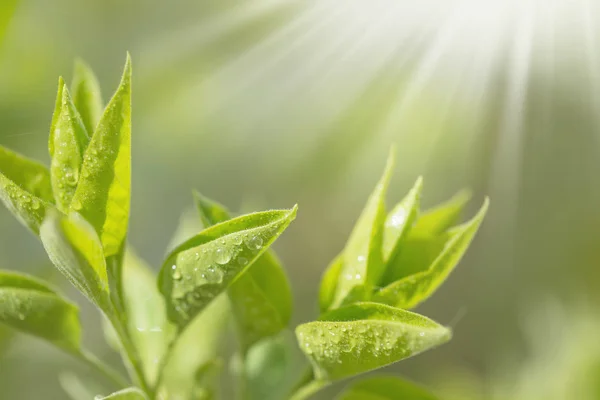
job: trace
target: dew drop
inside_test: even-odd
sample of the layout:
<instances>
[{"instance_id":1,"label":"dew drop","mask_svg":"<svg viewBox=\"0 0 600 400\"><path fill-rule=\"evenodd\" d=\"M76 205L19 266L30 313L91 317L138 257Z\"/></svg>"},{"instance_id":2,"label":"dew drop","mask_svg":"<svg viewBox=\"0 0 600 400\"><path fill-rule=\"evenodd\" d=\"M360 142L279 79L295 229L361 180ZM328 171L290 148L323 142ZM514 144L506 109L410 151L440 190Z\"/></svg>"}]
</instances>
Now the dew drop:
<instances>
[{"instance_id":1,"label":"dew drop","mask_svg":"<svg viewBox=\"0 0 600 400\"><path fill-rule=\"evenodd\" d=\"M215 255L215 259L217 263L223 265L223 264L227 264L231 259L232 258L231 253L224 248L218 248L216 251Z\"/></svg>"},{"instance_id":2,"label":"dew drop","mask_svg":"<svg viewBox=\"0 0 600 400\"><path fill-rule=\"evenodd\" d=\"M32 199L32 205L31 205L33 210L38 210L40 208L40 204L39 200L35 199Z\"/></svg>"},{"instance_id":3,"label":"dew drop","mask_svg":"<svg viewBox=\"0 0 600 400\"><path fill-rule=\"evenodd\" d=\"M78 211L82 209L82 205L80 201L76 199L74 201L73 199L72 205L71 205L74 210Z\"/></svg>"},{"instance_id":4,"label":"dew drop","mask_svg":"<svg viewBox=\"0 0 600 400\"><path fill-rule=\"evenodd\" d=\"M182 277L182 275L180 271L178 270L176 265L173 265L172 268L173 272L172 273L172 278L175 280L180 280Z\"/></svg>"},{"instance_id":5,"label":"dew drop","mask_svg":"<svg viewBox=\"0 0 600 400\"><path fill-rule=\"evenodd\" d=\"M238 260L239 265L244 266L248 264L248 259L247 259L243 257L239 257Z\"/></svg>"},{"instance_id":6,"label":"dew drop","mask_svg":"<svg viewBox=\"0 0 600 400\"><path fill-rule=\"evenodd\" d=\"M237 235L233 237L233 243L236 245L241 245L243 241L243 239L242 235Z\"/></svg>"},{"instance_id":7,"label":"dew drop","mask_svg":"<svg viewBox=\"0 0 600 400\"><path fill-rule=\"evenodd\" d=\"M259 236L253 236L247 241L247 245L249 249L254 250L259 250L263 245L263 241L261 237Z\"/></svg>"},{"instance_id":8,"label":"dew drop","mask_svg":"<svg viewBox=\"0 0 600 400\"><path fill-rule=\"evenodd\" d=\"M25 319L25 315L23 313L19 313L18 316L19 320L23 321Z\"/></svg>"}]
</instances>

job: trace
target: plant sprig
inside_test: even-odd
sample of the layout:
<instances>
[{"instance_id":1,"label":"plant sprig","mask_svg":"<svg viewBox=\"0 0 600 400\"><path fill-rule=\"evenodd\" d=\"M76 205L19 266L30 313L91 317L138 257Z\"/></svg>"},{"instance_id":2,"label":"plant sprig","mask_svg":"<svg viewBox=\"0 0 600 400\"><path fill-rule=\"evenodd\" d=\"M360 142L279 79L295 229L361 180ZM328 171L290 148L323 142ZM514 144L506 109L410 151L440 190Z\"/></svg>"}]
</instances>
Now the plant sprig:
<instances>
[{"instance_id":1,"label":"plant sprig","mask_svg":"<svg viewBox=\"0 0 600 400\"><path fill-rule=\"evenodd\" d=\"M271 246L296 218L297 207L235 216L222 205L196 192L193 197L200 216L185 218L182 226L201 225L192 230L182 228L178 244L168 254L157 276L127 243L131 182L131 115L132 69L128 55L120 85L105 107L94 74L84 63L78 61L71 89L60 79L48 144L52 162L49 168L0 146L0 199L13 214L40 239L53 265L104 315L106 339L121 355L129 375L125 378L82 346L78 307L45 282L16 272L0 271L0 323L46 340L77 358L113 384L114 393L95 396L99 399L212 399L218 396L218 376L226 371L221 349L230 317L235 323L239 349L233 360L240 400L305 399L333 382L389 365L447 342L451 336L450 329L410 310L431 296L455 268L471 242L487 211L488 200L470 221L454 226L468 199L464 194L437 208L420 213L420 200L423 182L420 177L406 197L388 212L384 201L394 165L394 151L390 153L385 172L367 202L345 246L324 273L319 296L320 317L295 327L296 342L288 329L292 308L291 288L283 267ZM362 380L345 390L338 399L435 399L427 390L393 376ZM310 366L304 375L297 367L302 353ZM76 378L60 380L70 386Z\"/></svg>"}]
</instances>

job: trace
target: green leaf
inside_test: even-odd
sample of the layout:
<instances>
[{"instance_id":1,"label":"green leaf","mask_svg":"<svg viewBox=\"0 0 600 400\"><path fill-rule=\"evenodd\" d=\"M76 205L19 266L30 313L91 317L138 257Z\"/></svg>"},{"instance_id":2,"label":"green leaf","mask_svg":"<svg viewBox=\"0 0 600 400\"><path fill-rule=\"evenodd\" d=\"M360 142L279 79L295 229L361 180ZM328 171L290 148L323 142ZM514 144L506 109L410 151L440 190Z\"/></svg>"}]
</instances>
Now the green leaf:
<instances>
[{"instance_id":1,"label":"green leaf","mask_svg":"<svg viewBox=\"0 0 600 400\"><path fill-rule=\"evenodd\" d=\"M343 268L343 255L341 254L335 258L327 268L322 277L319 295L319 304L321 312L325 312L329 310L334 300L340 274Z\"/></svg>"},{"instance_id":2,"label":"green leaf","mask_svg":"<svg viewBox=\"0 0 600 400\"><path fill-rule=\"evenodd\" d=\"M168 257L163 266L159 278L159 288L166 300L169 318L183 328L208 304L219 294L227 289L237 276L242 273L259 257L264 253L295 217L297 206L290 210L277 210L245 215L216 225L205 230L176 248Z\"/></svg>"},{"instance_id":3,"label":"green leaf","mask_svg":"<svg viewBox=\"0 0 600 400\"><path fill-rule=\"evenodd\" d=\"M427 390L412 382L395 377L387 376L379 376L368 378L357 382L343 392L336 400L436 400L439 398Z\"/></svg>"},{"instance_id":4,"label":"green leaf","mask_svg":"<svg viewBox=\"0 0 600 400\"><path fill-rule=\"evenodd\" d=\"M398 252L404 239L407 235L418 216L420 200L423 184L422 177L419 177L412 188L404 199L396 205L386 218L383 237L383 254L384 262L386 262L395 256Z\"/></svg>"},{"instance_id":5,"label":"green leaf","mask_svg":"<svg viewBox=\"0 0 600 400\"><path fill-rule=\"evenodd\" d=\"M108 300L109 291L106 265L100 241L92 226L77 213L72 213L66 216L56 212L50 214L44 221L40 230L40 236L45 249L53 263L66 278L92 302L105 311L109 311Z\"/></svg>"},{"instance_id":6,"label":"green leaf","mask_svg":"<svg viewBox=\"0 0 600 400\"><path fill-rule=\"evenodd\" d=\"M413 233L418 234L422 234L437 235L442 233L457 223L464 208L471 198L471 192L466 190L458 193L446 202L434 208L424 212L419 218L412 230Z\"/></svg>"},{"instance_id":7,"label":"green leaf","mask_svg":"<svg viewBox=\"0 0 600 400\"><path fill-rule=\"evenodd\" d=\"M166 393L172 398L187 398L195 386L197 371L204 365L215 359L227 337L226 332L230 314L228 298L224 295L220 295L211 303L194 319L174 344L163 372L162 385L159 389L159 393Z\"/></svg>"},{"instance_id":8,"label":"green leaf","mask_svg":"<svg viewBox=\"0 0 600 400\"><path fill-rule=\"evenodd\" d=\"M244 368L248 400L274 400L286 398L286 395L290 393L296 381L297 376L301 374L306 365L304 358L295 343L295 339L290 331L286 330L277 335L263 339L251 347L246 356Z\"/></svg>"},{"instance_id":9,"label":"green leaf","mask_svg":"<svg viewBox=\"0 0 600 400\"><path fill-rule=\"evenodd\" d=\"M361 288L365 286L376 286L384 272L383 256L381 247L383 242L383 226L385 218L385 196L390 179L395 159L395 149L392 149L388 158L384 173L370 197L352 232L344 249L342 270L339 276L333 305L338 306L343 303L347 296L353 293L362 292Z\"/></svg>"},{"instance_id":10,"label":"green leaf","mask_svg":"<svg viewBox=\"0 0 600 400\"><path fill-rule=\"evenodd\" d=\"M46 284L32 277L7 271L0 271L0 322L20 331L42 338L71 353L78 354L80 350L81 338L81 331L77 307L60 296Z\"/></svg>"},{"instance_id":11,"label":"green leaf","mask_svg":"<svg viewBox=\"0 0 600 400\"><path fill-rule=\"evenodd\" d=\"M397 255L389 261L386 269L386 273L381 282L381 286L386 286L394 282L419 272L426 271L432 264L441 252L449 238L448 234L445 233L434 236L435 235L415 234L411 233L401 244L401 249Z\"/></svg>"},{"instance_id":12,"label":"green leaf","mask_svg":"<svg viewBox=\"0 0 600 400\"><path fill-rule=\"evenodd\" d=\"M0 145L0 173L22 189L32 195L49 203L53 203L54 200L49 171L45 166L35 161L25 157Z\"/></svg>"},{"instance_id":13,"label":"green leaf","mask_svg":"<svg viewBox=\"0 0 600 400\"><path fill-rule=\"evenodd\" d=\"M451 338L450 330L421 315L384 305L366 302L357 303L337 309L321 317L320 320L303 324L297 327L296 334L300 347L309 359L313 367L316 379L320 381L333 381L379 368L396 362L422 352L446 342Z\"/></svg>"},{"instance_id":14,"label":"green leaf","mask_svg":"<svg viewBox=\"0 0 600 400\"><path fill-rule=\"evenodd\" d=\"M291 316L292 304L292 298L290 286L284 270L279 260L273 251L267 251L250 266L245 273L241 275L231 285L227 291L231 304L238 330L242 347L244 351L261 339L278 333L287 326ZM230 219L230 214L225 207L195 192L194 197L202 221L205 227L226 221Z\"/></svg>"},{"instance_id":15,"label":"green leaf","mask_svg":"<svg viewBox=\"0 0 600 400\"><path fill-rule=\"evenodd\" d=\"M53 190L58 208L64 212L68 211L78 184L83 160L83 156L89 142L88 133L72 101L68 90L62 79L60 78L58 96L49 139L49 148L51 159L50 171Z\"/></svg>"},{"instance_id":16,"label":"green leaf","mask_svg":"<svg viewBox=\"0 0 600 400\"><path fill-rule=\"evenodd\" d=\"M176 331L167 319L164 301L157 288L155 277L148 265L129 249L125 256L123 274L124 296L128 327L129 333L137 349L141 359L147 381L151 384L155 382L159 371L160 363L166 353L168 343Z\"/></svg>"},{"instance_id":17,"label":"green leaf","mask_svg":"<svg viewBox=\"0 0 600 400\"><path fill-rule=\"evenodd\" d=\"M127 232L130 203L131 157L131 62L128 56L120 86L107 106L95 132L85 152L79 183L71 204L71 209L80 213L94 227L100 238L106 258L122 253Z\"/></svg>"},{"instance_id":18,"label":"green leaf","mask_svg":"<svg viewBox=\"0 0 600 400\"><path fill-rule=\"evenodd\" d=\"M0 199L11 213L24 225L36 234L39 234L39 228L46 214L47 210L52 208L53 197L48 170L43 166L18 154L0 146Z\"/></svg>"},{"instance_id":19,"label":"green leaf","mask_svg":"<svg viewBox=\"0 0 600 400\"><path fill-rule=\"evenodd\" d=\"M120 400L148 400L148 397L140 390L136 388L127 388L114 393L106 397L102 397L96 396L95 400L107 400L111 399Z\"/></svg>"},{"instance_id":20,"label":"green leaf","mask_svg":"<svg viewBox=\"0 0 600 400\"><path fill-rule=\"evenodd\" d=\"M488 209L489 201L487 197L479 212L469 221L452 229L447 233L449 238L441 251L431 266L425 271L414 274L386 286L373 297L373 301L384 303L407 309L413 308L431 296L446 279L463 256L476 233Z\"/></svg>"},{"instance_id":21,"label":"green leaf","mask_svg":"<svg viewBox=\"0 0 600 400\"><path fill-rule=\"evenodd\" d=\"M71 87L73 95L73 101L80 115L87 132L94 132L101 117L104 108L101 93L100 86L95 75L89 66L81 60L76 60L75 64L73 81Z\"/></svg>"},{"instance_id":22,"label":"green leaf","mask_svg":"<svg viewBox=\"0 0 600 400\"><path fill-rule=\"evenodd\" d=\"M231 219L230 213L225 206L204 196L197 191L193 191L194 201L201 219L203 226L207 228L214 225Z\"/></svg>"}]
</instances>

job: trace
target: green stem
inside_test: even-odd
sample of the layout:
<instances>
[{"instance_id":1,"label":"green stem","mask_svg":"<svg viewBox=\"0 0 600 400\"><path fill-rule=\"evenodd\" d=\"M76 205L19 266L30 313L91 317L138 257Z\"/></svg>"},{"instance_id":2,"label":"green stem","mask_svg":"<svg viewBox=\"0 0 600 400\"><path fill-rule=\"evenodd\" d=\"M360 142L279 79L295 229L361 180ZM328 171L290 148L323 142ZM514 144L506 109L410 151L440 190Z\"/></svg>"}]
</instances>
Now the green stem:
<instances>
[{"instance_id":1,"label":"green stem","mask_svg":"<svg viewBox=\"0 0 600 400\"><path fill-rule=\"evenodd\" d=\"M145 377L141 361L139 358L137 351L128 333L124 323L117 317L110 316L109 319L121 343L121 347L124 354L122 354L128 365L128 370L139 386L150 398L154 398L155 393L152 387L148 383Z\"/></svg>"},{"instance_id":2,"label":"green stem","mask_svg":"<svg viewBox=\"0 0 600 400\"><path fill-rule=\"evenodd\" d=\"M122 389L130 386L129 382L123 378L120 374L104 363L94 355L84 350L83 350L76 354L77 358L82 361L94 370L105 377L111 382L115 384L118 389Z\"/></svg>"},{"instance_id":3,"label":"green stem","mask_svg":"<svg viewBox=\"0 0 600 400\"><path fill-rule=\"evenodd\" d=\"M325 386L329 385L329 382L316 380L313 380L297 389L291 396L289 400L303 400L307 399L318 391Z\"/></svg>"}]
</instances>

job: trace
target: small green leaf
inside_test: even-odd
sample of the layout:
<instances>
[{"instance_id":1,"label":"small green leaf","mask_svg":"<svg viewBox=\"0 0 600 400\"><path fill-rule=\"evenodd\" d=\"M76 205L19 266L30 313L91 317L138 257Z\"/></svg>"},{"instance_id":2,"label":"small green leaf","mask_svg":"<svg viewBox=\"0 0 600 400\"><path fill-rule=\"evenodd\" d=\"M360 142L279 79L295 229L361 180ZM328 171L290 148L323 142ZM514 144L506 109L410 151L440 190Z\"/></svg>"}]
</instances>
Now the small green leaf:
<instances>
[{"instance_id":1,"label":"small green leaf","mask_svg":"<svg viewBox=\"0 0 600 400\"><path fill-rule=\"evenodd\" d=\"M44 339L71 353L78 354L80 350L81 334L77 307L73 304L59 296L56 292L44 283L32 277L6 271L0 271L0 322L18 330Z\"/></svg>"},{"instance_id":2,"label":"small green leaf","mask_svg":"<svg viewBox=\"0 0 600 400\"><path fill-rule=\"evenodd\" d=\"M167 393L172 398L186 398L193 390L196 380L196 374L199 368L215 359L227 337L226 331L230 314L228 298L224 295L220 295L208 305L189 325L173 344L168 361L163 371L162 385L159 389L159 393Z\"/></svg>"},{"instance_id":3,"label":"small green leaf","mask_svg":"<svg viewBox=\"0 0 600 400\"><path fill-rule=\"evenodd\" d=\"M275 253L269 250L256 260L246 271L233 282L227 291L238 328L241 344L244 351L263 338L276 334L286 327L291 316L292 305L291 290L287 277L283 268ZM205 227L226 221L230 219L230 214L225 207L195 192L194 197L202 221Z\"/></svg>"},{"instance_id":4,"label":"small green leaf","mask_svg":"<svg viewBox=\"0 0 600 400\"><path fill-rule=\"evenodd\" d=\"M385 219L385 196L390 179L395 159L395 149L392 149L388 158L384 173L370 197L351 234L343 252L342 270L338 280L333 306L339 306L349 294L356 293L356 288L376 285L384 272L383 256L381 247L383 242L383 226Z\"/></svg>"},{"instance_id":5,"label":"small green leaf","mask_svg":"<svg viewBox=\"0 0 600 400\"><path fill-rule=\"evenodd\" d=\"M106 258L122 253L127 232L130 203L131 157L131 63L128 56L121 83L115 94L107 106L86 150L84 156L79 183L71 204L71 209L81 214L95 229L101 240Z\"/></svg>"},{"instance_id":6,"label":"small green leaf","mask_svg":"<svg viewBox=\"0 0 600 400\"><path fill-rule=\"evenodd\" d=\"M108 396L104 397L96 396L95 400L108 400L112 399L119 400L148 400L148 397L140 390L136 388L127 388L114 393Z\"/></svg>"},{"instance_id":7,"label":"small green leaf","mask_svg":"<svg viewBox=\"0 0 600 400\"><path fill-rule=\"evenodd\" d=\"M244 367L247 395L247 400L276 400L285 398L292 390L298 376L306 366L304 357L295 344L295 339L290 331L284 330L278 335L263 339L252 346L247 353Z\"/></svg>"},{"instance_id":8,"label":"small green leaf","mask_svg":"<svg viewBox=\"0 0 600 400\"><path fill-rule=\"evenodd\" d=\"M77 109L86 128L87 132L94 132L101 117L103 110L103 103L99 84L95 75L89 66L81 60L76 60L74 71L74 75L71 87L73 95L73 101Z\"/></svg>"},{"instance_id":9,"label":"small green leaf","mask_svg":"<svg viewBox=\"0 0 600 400\"><path fill-rule=\"evenodd\" d=\"M156 380L160 365L160 361L165 356L168 344L174 333L174 328L167 319L164 301L157 289L155 282L155 277L148 265L129 249L125 256L123 274L124 295L129 333L137 349L141 359L147 381L151 384Z\"/></svg>"},{"instance_id":10,"label":"small green leaf","mask_svg":"<svg viewBox=\"0 0 600 400\"><path fill-rule=\"evenodd\" d=\"M400 252L388 262L385 275L381 282L381 286L386 286L394 282L419 272L426 271L432 264L444 247L449 238L448 234L444 233L434 236L435 235L415 234L411 233L402 243Z\"/></svg>"},{"instance_id":11,"label":"small green leaf","mask_svg":"<svg viewBox=\"0 0 600 400\"><path fill-rule=\"evenodd\" d=\"M47 210L52 208L53 197L48 170L42 165L0 146L0 199L11 213L24 225L36 234L39 234L39 228L46 214Z\"/></svg>"},{"instance_id":12,"label":"small green leaf","mask_svg":"<svg viewBox=\"0 0 600 400\"><path fill-rule=\"evenodd\" d=\"M337 400L436 400L439 398L427 390L412 382L395 377L387 376L378 376L359 381L344 391L341 395L337 397Z\"/></svg>"},{"instance_id":13,"label":"small green leaf","mask_svg":"<svg viewBox=\"0 0 600 400\"><path fill-rule=\"evenodd\" d=\"M159 288L166 300L169 318L182 328L190 322L196 314L209 304L217 295L226 290L238 275L244 272L259 257L263 254L295 218L297 206L290 210L277 210L245 215L216 225L203 231L176 248L168 257L162 268L159 278Z\"/></svg>"},{"instance_id":14,"label":"small green leaf","mask_svg":"<svg viewBox=\"0 0 600 400\"><path fill-rule=\"evenodd\" d=\"M211 226L231 219L230 213L225 206L222 205L217 202L206 197L197 191L193 191L194 201L204 227L207 228Z\"/></svg>"},{"instance_id":15,"label":"small green leaf","mask_svg":"<svg viewBox=\"0 0 600 400\"><path fill-rule=\"evenodd\" d=\"M343 255L341 254L335 258L327 268L322 277L319 295L319 304L321 312L327 312L334 300L339 278L343 265Z\"/></svg>"},{"instance_id":16,"label":"small green leaf","mask_svg":"<svg viewBox=\"0 0 600 400\"><path fill-rule=\"evenodd\" d=\"M92 226L77 213L71 213L68 217L56 212L50 214L44 221L40 230L40 236L45 249L53 263L67 279L91 301L104 311L108 311L108 298L109 292L106 265L100 241Z\"/></svg>"},{"instance_id":17,"label":"small green leaf","mask_svg":"<svg viewBox=\"0 0 600 400\"><path fill-rule=\"evenodd\" d=\"M446 279L463 256L481 224L488 208L489 201L487 198L478 213L469 221L448 231L448 239L443 248L431 266L425 271L414 274L386 286L373 297L373 301L389 304L397 307L409 309L413 308L431 296Z\"/></svg>"},{"instance_id":18,"label":"small green leaf","mask_svg":"<svg viewBox=\"0 0 600 400\"><path fill-rule=\"evenodd\" d=\"M25 157L0 145L0 173L22 189L32 195L49 203L54 203L54 198L50 178L50 174L47 168L38 162Z\"/></svg>"},{"instance_id":19,"label":"small green leaf","mask_svg":"<svg viewBox=\"0 0 600 400\"><path fill-rule=\"evenodd\" d=\"M337 309L321 317L320 320L303 324L297 327L296 334L300 347L313 365L315 376L318 381L333 381L379 368L391 364L439 345L449 340L451 335L450 330L421 315L384 305L366 302L357 303Z\"/></svg>"},{"instance_id":20,"label":"small green leaf","mask_svg":"<svg viewBox=\"0 0 600 400\"><path fill-rule=\"evenodd\" d=\"M442 233L457 223L464 208L471 198L471 192L465 190L458 193L446 202L432 209L423 212L411 231L416 234L422 234L437 235Z\"/></svg>"},{"instance_id":21,"label":"small green leaf","mask_svg":"<svg viewBox=\"0 0 600 400\"><path fill-rule=\"evenodd\" d=\"M61 79L60 79L57 104L50 134L49 145L51 164L50 170L53 190L58 208L64 212L68 211L78 184L83 160L83 156L89 142L89 136L72 101L68 90Z\"/></svg>"},{"instance_id":22,"label":"small green leaf","mask_svg":"<svg viewBox=\"0 0 600 400\"><path fill-rule=\"evenodd\" d=\"M419 177L410 191L404 199L396 205L392 211L387 216L384 229L383 240L383 254L384 262L387 262L395 256L398 252L403 240L407 235L418 216L420 200L423 184L422 177Z\"/></svg>"}]
</instances>

